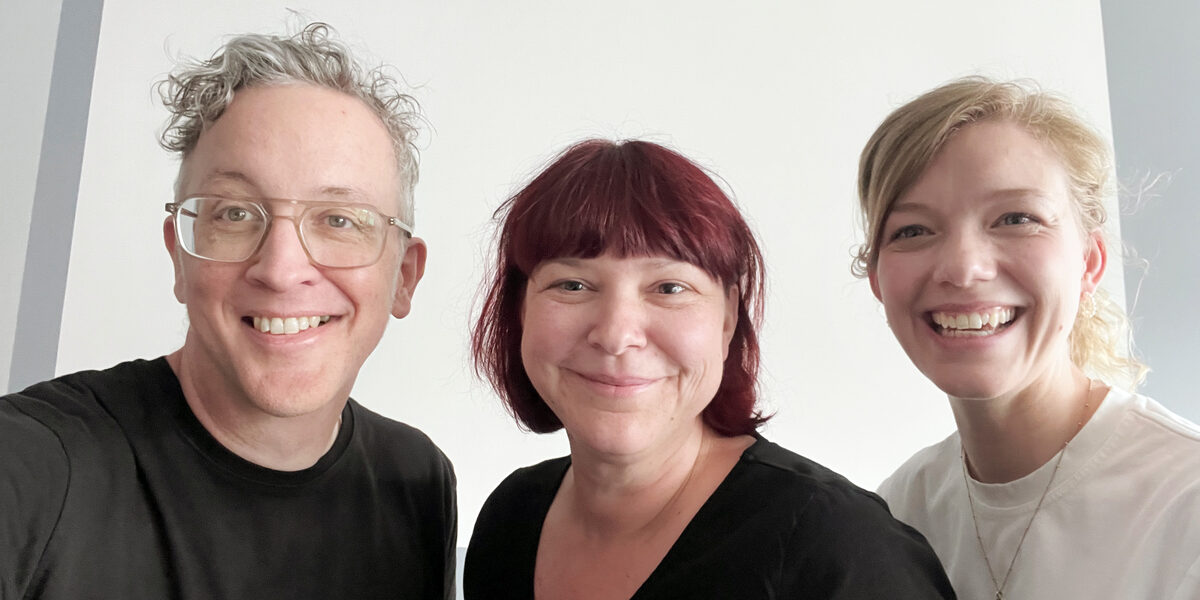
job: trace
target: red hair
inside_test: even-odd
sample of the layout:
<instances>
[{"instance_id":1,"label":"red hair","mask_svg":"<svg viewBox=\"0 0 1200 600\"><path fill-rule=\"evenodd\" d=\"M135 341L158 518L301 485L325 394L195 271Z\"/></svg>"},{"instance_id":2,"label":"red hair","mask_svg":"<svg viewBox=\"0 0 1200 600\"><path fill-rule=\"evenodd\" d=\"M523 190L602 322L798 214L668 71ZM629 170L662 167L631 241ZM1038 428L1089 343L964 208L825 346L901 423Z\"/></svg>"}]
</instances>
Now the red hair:
<instances>
[{"instance_id":1,"label":"red hair","mask_svg":"<svg viewBox=\"0 0 1200 600\"><path fill-rule=\"evenodd\" d=\"M568 148L526 186L503 204L493 216L502 223L498 241L497 261L482 309L472 335L472 351L476 373L487 378L520 424L537 433L557 431L563 425L532 386L521 360L522 325L520 317L528 277L542 261L563 257L592 258L610 251L618 256L664 256L696 265L725 286L738 285L738 322L730 344L719 389L701 415L705 423L723 435L749 434L767 420L755 407L760 354L756 332L762 321L763 257L753 234L734 203L702 169L676 152L650 142L587 140Z\"/></svg>"}]
</instances>

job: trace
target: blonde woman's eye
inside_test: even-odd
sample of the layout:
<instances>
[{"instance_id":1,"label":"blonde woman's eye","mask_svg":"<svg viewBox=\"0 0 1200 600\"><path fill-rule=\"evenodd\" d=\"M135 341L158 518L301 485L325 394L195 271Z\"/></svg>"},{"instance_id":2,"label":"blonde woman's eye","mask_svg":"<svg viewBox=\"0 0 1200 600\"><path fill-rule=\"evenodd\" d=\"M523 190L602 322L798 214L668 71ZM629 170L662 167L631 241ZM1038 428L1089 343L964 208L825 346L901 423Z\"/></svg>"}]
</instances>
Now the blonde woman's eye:
<instances>
[{"instance_id":1,"label":"blonde woman's eye","mask_svg":"<svg viewBox=\"0 0 1200 600\"><path fill-rule=\"evenodd\" d=\"M1002 216L999 223L1003 225L1014 226L1038 223L1036 218L1029 214L1025 213L1009 213Z\"/></svg>"},{"instance_id":2,"label":"blonde woman's eye","mask_svg":"<svg viewBox=\"0 0 1200 600\"><path fill-rule=\"evenodd\" d=\"M890 240L898 240L914 238L925 234L930 231L922 225L908 225L897 229L890 237Z\"/></svg>"}]
</instances>

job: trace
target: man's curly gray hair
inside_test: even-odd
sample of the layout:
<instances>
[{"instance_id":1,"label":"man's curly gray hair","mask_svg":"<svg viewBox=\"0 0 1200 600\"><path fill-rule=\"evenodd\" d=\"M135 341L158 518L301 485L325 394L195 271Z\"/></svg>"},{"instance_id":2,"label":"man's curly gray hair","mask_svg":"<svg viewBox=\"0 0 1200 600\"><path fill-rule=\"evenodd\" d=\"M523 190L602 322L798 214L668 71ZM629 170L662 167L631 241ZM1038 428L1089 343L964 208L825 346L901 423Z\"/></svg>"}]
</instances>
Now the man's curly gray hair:
<instances>
[{"instance_id":1,"label":"man's curly gray hair","mask_svg":"<svg viewBox=\"0 0 1200 600\"><path fill-rule=\"evenodd\" d=\"M249 86L285 83L308 83L342 92L360 99L381 119L393 142L401 185L400 218L413 225L413 190L418 178L418 162L416 146L417 124L421 119L417 102L410 96L400 91L398 81L379 67L368 69L359 64L346 44L334 38L334 30L325 23L311 23L292 36L245 34L230 38L209 60L184 63L159 84L158 91L171 116L159 142L168 151L179 152L185 160L195 147L202 132L220 118L238 90Z\"/></svg>"}]
</instances>

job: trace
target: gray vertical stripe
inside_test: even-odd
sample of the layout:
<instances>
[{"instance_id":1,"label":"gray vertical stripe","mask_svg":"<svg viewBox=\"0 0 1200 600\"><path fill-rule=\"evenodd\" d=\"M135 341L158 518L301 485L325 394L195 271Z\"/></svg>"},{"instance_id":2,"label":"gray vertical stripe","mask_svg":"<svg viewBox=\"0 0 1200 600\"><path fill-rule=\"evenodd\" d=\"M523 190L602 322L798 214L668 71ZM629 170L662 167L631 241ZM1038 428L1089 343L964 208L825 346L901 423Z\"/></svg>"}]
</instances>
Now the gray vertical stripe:
<instances>
[{"instance_id":1,"label":"gray vertical stripe","mask_svg":"<svg viewBox=\"0 0 1200 600\"><path fill-rule=\"evenodd\" d=\"M1195 392L1195 375L1200 362L1200 321L1192 316L1200 302L1200 256L1195 238L1200 224L1200 113L1194 108L1200 89L1200 2L1171 0L1101 0L1112 122L1118 177L1123 189L1123 204L1135 205L1120 216L1121 238L1138 259L1121 264L1119 248L1110 249L1109 269L1124 267L1124 278L1137 347L1152 371L1142 391L1188 419L1200 422L1200 397ZM1151 190L1143 203L1136 202L1144 179L1166 174L1171 183Z\"/></svg>"},{"instance_id":2,"label":"gray vertical stripe","mask_svg":"<svg viewBox=\"0 0 1200 600\"><path fill-rule=\"evenodd\" d=\"M10 392L53 376L56 364L71 245L103 5L103 0L63 0L61 11L27 248L8 385Z\"/></svg>"}]
</instances>

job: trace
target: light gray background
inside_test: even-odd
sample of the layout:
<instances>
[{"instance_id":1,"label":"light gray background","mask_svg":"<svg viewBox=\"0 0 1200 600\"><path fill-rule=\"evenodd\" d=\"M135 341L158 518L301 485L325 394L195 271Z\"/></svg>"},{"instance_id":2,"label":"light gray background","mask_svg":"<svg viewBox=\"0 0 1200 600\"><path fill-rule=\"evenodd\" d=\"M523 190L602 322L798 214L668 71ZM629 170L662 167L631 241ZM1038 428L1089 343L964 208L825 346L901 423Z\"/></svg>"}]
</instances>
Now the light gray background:
<instances>
[{"instance_id":1,"label":"light gray background","mask_svg":"<svg viewBox=\"0 0 1200 600\"><path fill-rule=\"evenodd\" d=\"M399 68L416 88L433 128L425 134L417 230L430 244L430 262L409 318L394 323L359 378L353 394L373 409L425 429L455 462L460 481L460 545L466 545L481 500L509 470L567 451L563 435L535 436L517 431L488 390L469 374L466 337L491 240L490 211L563 145L586 135L643 136L670 143L725 177L764 243L769 275L768 321L763 334L765 403L778 414L765 435L842 472L861 485L872 488L909 454L951 432L953 425L943 395L912 368L887 329L866 284L849 276L849 250L854 241L854 173L858 151L880 119L903 101L949 78L976 72L1002 77L1032 77L1072 98L1099 129L1108 133L1110 92L1118 124L1120 170L1175 173L1175 182L1135 217L1152 242L1200 224L1185 185L1199 161L1186 143L1170 145L1165 155L1124 149L1143 135L1150 146L1173 138L1143 123L1166 116L1177 140L1195 140L1195 119L1181 82L1196 88L1193 41L1183 41L1197 9L1173 6L1152 32L1130 16L1102 20L1098 0L1013 1L1000 12L991 4L933 0L913 6L865 0L837 4L686 2L452 2L355 1L301 3L307 16L332 22L353 45ZM6 82L1 102L6 124L0 164L8 184L0 243L0 387L14 390L47 376L170 352L182 342L184 310L174 302L160 227L178 163L155 145L165 115L149 91L178 55L207 56L231 31L281 31L288 17L282 2L108 0L98 32L84 30L100 0L16 1L0 24ZM1141 348L1156 369L1148 388L1169 406L1196 419L1200 401L1183 393L1183 374L1196 366L1200 338L1177 299L1197 296L1197 253L1161 247L1147 275L1125 281L1115 259L1104 284L1118 293L1140 281L1137 312ZM57 43L96 57L92 91L62 88L68 98L91 97L83 159L45 151L60 143L60 121L47 119ZM79 178L76 210L41 210L46 172L57 182ZM1167 93L1117 74L1140 61L1161 67ZM1191 53L1135 59L1174 35ZM30 230L51 238L58 251L31 252ZM59 9L76 17L71 32L59 32ZM66 279L49 263L70 251Z\"/></svg>"},{"instance_id":2,"label":"light gray background","mask_svg":"<svg viewBox=\"0 0 1200 600\"><path fill-rule=\"evenodd\" d=\"M1195 375L1200 365L1200 320L1188 316L1200 306L1200 103L1200 2L1185 0L1102 0L1113 129L1119 178L1126 186L1121 226L1122 237L1132 251L1125 267L1125 285L1138 349L1153 370L1142 390L1192 420L1200 422L1200 396L1195 391ZM1142 184L1164 176L1158 186L1148 189Z\"/></svg>"}]
</instances>

